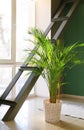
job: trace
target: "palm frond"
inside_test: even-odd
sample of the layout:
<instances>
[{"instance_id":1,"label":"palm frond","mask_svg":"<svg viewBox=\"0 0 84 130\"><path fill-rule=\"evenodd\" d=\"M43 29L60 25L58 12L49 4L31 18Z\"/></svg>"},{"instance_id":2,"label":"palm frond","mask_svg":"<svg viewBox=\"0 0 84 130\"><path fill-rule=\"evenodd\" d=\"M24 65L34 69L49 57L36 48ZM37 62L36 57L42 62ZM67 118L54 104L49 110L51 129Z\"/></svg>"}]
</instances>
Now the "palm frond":
<instances>
[{"instance_id":1,"label":"palm frond","mask_svg":"<svg viewBox=\"0 0 84 130\"><path fill-rule=\"evenodd\" d=\"M38 67L33 71L38 75L40 75L41 74L46 80L47 81L50 94L50 96L53 100L54 102L53 96L56 100L57 88L58 90L58 83L60 87L61 86L64 85L64 82L59 80L62 74L63 73L64 73L65 68L71 69L75 65L79 64L84 63L83 59L82 61L80 57L80 55L78 58L78 53L77 48L84 47L84 43L78 43L78 42L68 46L61 45L59 40L58 39L55 43L51 43L51 40L47 37L45 37L43 32L35 28L32 28L29 32L34 38L35 39L30 41L37 47L33 50L30 50L30 53L29 50L26 50L27 53L27 51L33 56L29 59L28 59L26 63L29 64L29 63ZM84 54L83 52L80 53L82 53Z\"/></svg>"}]
</instances>

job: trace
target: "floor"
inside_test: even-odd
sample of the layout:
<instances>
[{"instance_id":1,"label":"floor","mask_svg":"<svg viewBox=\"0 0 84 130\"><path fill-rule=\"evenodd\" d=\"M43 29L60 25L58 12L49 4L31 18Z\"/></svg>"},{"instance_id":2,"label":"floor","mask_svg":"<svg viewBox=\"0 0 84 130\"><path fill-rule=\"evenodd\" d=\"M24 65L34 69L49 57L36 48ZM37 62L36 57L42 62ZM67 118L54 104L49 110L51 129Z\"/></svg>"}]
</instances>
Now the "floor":
<instances>
[{"instance_id":1,"label":"floor","mask_svg":"<svg viewBox=\"0 0 84 130\"><path fill-rule=\"evenodd\" d=\"M19 112L14 121L5 122L1 121L0 122L0 130L84 130L84 120L79 119L77 118L73 118L69 116L67 116L61 115L61 118L59 123L52 125L54 124L46 123L44 118L43 103L44 98L36 97L34 98L30 98L27 100L25 102ZM1 120L3 115L7 109L7 107L5 106L0 106L0 120Z\"/></svg>"}]
</instances>

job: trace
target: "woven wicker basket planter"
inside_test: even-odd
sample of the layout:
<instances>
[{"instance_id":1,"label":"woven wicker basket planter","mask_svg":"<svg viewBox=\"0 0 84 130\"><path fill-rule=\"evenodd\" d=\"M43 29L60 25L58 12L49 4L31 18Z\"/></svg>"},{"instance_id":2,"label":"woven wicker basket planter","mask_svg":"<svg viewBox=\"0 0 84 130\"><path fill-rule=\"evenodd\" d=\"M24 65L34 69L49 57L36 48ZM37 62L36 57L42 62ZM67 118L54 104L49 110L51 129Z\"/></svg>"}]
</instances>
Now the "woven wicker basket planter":
<instances>
[{"instance_id":1,"label":"woven wicker basket planter","mask_svg":"<svg viewBox=\"0 0 84 130\"><path fill-rule=\"evenodd\" d=\"M49 123L58 123L56 122L60 121L61 108L62 102L52 103L49 102L49 100L45 100L44 103L45 117L45 121Z\"/></svg>"}]
</instances>

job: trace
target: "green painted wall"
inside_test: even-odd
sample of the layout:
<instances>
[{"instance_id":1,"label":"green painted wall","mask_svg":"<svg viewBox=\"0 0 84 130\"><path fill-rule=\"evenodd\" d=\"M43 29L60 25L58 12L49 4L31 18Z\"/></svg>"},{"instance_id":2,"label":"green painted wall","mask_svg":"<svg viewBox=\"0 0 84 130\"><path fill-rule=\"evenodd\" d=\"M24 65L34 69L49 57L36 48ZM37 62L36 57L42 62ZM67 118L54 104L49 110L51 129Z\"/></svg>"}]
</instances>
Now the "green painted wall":
<instances>
[{"instance_id":1,"label":"green painted wall","mask_svg":"<svg viewBox=\"0 0 84 130\"><path fill-rule=\"evenodd\" d=\"M72 17L70 23L68 25L64 34L64 40L66 44L71 44L78 41L79 42L84 42L84 3L83 3L79 5L76 11ZM65 80L68 84L63 87L63 91L65 94L69 94L74 95L84 96L84 65L79 65L81 66L77 66L68 72L66 77ZM84 48L83 48L81 49L80 50L80 51L84 51ZM81 55L81 57L84 57L84 55Z\"/></svg>"}]
</instances>

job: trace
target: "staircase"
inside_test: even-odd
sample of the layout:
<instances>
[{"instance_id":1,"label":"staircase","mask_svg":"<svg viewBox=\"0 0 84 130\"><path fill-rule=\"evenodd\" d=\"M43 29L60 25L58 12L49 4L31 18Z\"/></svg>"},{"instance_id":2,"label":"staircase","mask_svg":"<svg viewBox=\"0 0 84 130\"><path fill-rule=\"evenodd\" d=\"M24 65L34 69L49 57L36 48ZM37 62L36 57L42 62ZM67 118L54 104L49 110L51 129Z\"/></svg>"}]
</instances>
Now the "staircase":
<instances>
[{"instance_id":1,"label":"staircase","mask_svg":"<svg viewBox=\"0 0 84 130\"><path fill-rule=\"evenodd\" d=\"M7 88L4 92L0 98L0 104L2 104L9 105L10 107L7 112L4 116L2 120L4 121L8 121L13 120L16 116L22 105L30 92L33 87L39 76L37 76L32 72L31 73L30 75L23 86L19 93L14 100L15 101L6 100L6 98L9 93L13 88L17 81L20 77L24 71L32 71L33 68L34 70L34 67L29 67L31 66L26 65L26 60L21 67L19 69L17 73L10 83ZM56 40L56 39L60 38L60 37L62 34L66 25L68 22L70 18L74 12L76 8L79 3L79 0L64 0L57 11L55 15L52 19L51 22L47 28L44 33L46 37L51 30L54 25L55 24L57 23L58 25L55 33L52 39L52 40ZM31 55L28 57L29 61L32 57L32 55ZM67 9L67 6L69 6L69 9ZM34 49L36 49L35 47Z\"/></svg>"}]
</instances>

